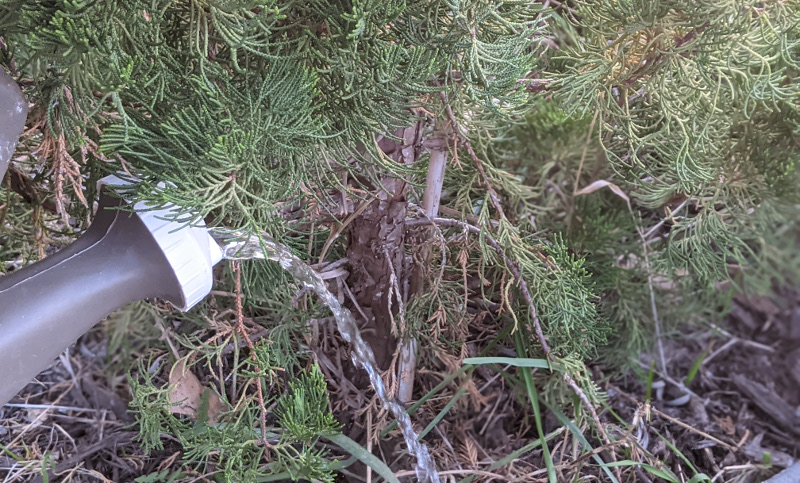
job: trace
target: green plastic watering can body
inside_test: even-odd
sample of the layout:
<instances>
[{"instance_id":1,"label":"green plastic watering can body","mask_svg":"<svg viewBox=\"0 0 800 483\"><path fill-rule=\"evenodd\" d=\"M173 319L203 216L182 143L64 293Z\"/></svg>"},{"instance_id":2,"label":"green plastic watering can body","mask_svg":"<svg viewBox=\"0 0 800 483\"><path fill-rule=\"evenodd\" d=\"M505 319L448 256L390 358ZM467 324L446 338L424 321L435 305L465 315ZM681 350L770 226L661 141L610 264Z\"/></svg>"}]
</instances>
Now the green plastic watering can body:
<instances>
[{"instance_id":1,"label":"green plastic watering can body","mask_svg":"<svg viewBox=\"0 0 800 483\"><path fill-rule=\"evenodd\" d=\"M101 199L99 212L91 226L77 241L54 255L0 278L0 404L4 404L22 389L38 374L49 367L64 350L110 313L134 301L155 297L178 301L181 297L179 285L167 262L147 228L137 215L109 208L119 207L120 201L105 194Z\"/></svg>"},{"instance_id":2,"label":"green plastic watering can body","mask_svg":"<svg viewBox=\"0 0 800 483\"><path fill-rule=\"evenodd\" d=\"M54 255L0 277L0 405L5 404L82 335L112 312L134 301L152 298L165 299L180 309L187 310L204 298L211 289L213 267L222 257L221 250L203 226L185 226L175 220L171 207L155 210L142 203L135 204L132 211L123 209L128 203L115 195L110 185L130 184L112 175L99 183L101 193L96 216L89 229L74 242ZM27 104L13 80L0 69L0 179L4 175L18 138L24 127Z\"/></svg>"}]
</instances>

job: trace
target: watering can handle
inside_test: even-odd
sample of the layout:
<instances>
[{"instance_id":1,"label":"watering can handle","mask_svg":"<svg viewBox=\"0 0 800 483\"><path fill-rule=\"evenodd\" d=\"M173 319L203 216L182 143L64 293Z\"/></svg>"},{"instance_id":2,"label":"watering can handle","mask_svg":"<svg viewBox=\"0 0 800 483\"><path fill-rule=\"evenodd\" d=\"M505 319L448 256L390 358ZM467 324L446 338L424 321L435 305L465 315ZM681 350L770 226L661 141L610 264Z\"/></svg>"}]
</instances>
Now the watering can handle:
<instances>
[{"instance_id":1,"label":"watering can handle","mask_svg":"<svg viewBox=\"0 0 800 483\"><path fill-rule=\"evenodd\" d=\"M124 204L121 199L103 195L100 200L98 214L86 233L72 244L52 256L0 278L0 397L0 405L4 404L52 363L60 354L93 326L115 310L133 301L156 297L180 303L182 299L181 289L174 272L147 226L136 214L111 208Z\"/></svg>"}]
</instances>

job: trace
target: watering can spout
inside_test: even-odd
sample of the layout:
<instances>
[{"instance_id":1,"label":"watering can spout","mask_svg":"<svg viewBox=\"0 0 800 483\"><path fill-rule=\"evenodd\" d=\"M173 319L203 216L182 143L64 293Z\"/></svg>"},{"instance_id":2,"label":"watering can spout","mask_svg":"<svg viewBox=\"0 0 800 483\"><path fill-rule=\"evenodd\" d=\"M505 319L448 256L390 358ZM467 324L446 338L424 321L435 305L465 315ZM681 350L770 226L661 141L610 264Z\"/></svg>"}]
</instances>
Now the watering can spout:
<instances>
[{"instance_id":1,"label":"watering can spout","mask_svg":"<svg viewBox=\"0 0 800 483\"><path fill-rule=\"evenodd\" d=\"M120 178L108 177L100 181L101 193L97 215L88 230L72 244L51 256L0 278L0 368L0 405L4 404L82 335L112 312L134 301L152 298L163 299L186 311L203 299L210 292L213 279L212 267L221 259L221 251L204 226L187 226L173 220L175 213L168 209L150 210L142 203L133 206L133 211L125 209L126 201L114 195L109 186L126 184Z\"/></svg>"}]
</instances>

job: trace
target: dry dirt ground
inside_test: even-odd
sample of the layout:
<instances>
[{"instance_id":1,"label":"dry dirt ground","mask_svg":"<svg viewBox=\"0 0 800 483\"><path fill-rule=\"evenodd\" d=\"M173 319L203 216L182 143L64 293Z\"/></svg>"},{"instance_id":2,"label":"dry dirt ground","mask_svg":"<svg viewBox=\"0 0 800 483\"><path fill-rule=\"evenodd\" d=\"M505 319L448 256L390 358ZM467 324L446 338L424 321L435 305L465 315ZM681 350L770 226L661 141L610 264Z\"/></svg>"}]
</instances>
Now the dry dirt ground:
<instances>
[{"instance_id":1,"label":"dry dirt ground","mask_svg":"<svg viewBox=\"0 0 800 483\"><path fill-rule=\"evenodd\" d=\"M762 481L778 470L785 468L800 457L800 300L796 290L783 289L772 297L736 297L725 328L696 333L682 340L671 341L666 348L669 375L676 379L683 379L705 354L696 376L689 386L690 393L688 398L668 384L659 401L653 389L653 409L661 411L652 415L650 452L672 462L677 475L684 468L669 451L665 442L652 438L658 433L673 443L693 465L718 481ZM646 388L640 381L629 379L610 383L605 387L612 395L612 407L630 421L634 401L642 401Z\"/></svg>"},{"instance_id":2,"label":"dry dirt ground","mask_svg":"<svg viewBox=\"0 0 800 483\"><path fill-rule=\"evenodd\" d=\"M665 343L668 374L654 373L651 407L642 405L648 387L643 377L605 378L602 366L594 367L596 379L609 395L609 406L601 415L605 422L614 422L614 413L629 423L637 412L643 421L636 433L643 447L688 482L690 464L720 482L760 482L800 458L800 293L786 288L771 297L737 298L725 327L698 332ZM129 397L124 370L109 371L104 333L97 329L84 338L10 404L0 409L0 481L127 481L162 470L179 469L192 476L192 469L181 466L181 447L166 437L164 450L145 454L135 440L136 432L126 408ZM477 371L473 377L479 392L468 397L469 403L458 405L426 439L444 470L484 467L521 446L535 435L530 418L524 417L509 388L490 373ZM544 477L540 453L532 450L494 476L476 474L476 481L537 481ZM347 430L356 440L369 431L362 422L364 414L337 412ZM553 453L562 478L570 477L574 468L556 442ZM436 398L419 415L426 425L450 398ZM678 391L672 381L683 380L703 358L687 392ZM638 470L627 481L660 481L654 475ZM548 418L545 432L558 428L558 421ZM603 481L590 470L583 481ZM391 453L395 446L390 439L381 449ZM211 481L204 475L195 473L196 481ZM400 458L399 467L411 461ZM333 400L334 407L347 407Z\"/></svg>"}]
</instances>

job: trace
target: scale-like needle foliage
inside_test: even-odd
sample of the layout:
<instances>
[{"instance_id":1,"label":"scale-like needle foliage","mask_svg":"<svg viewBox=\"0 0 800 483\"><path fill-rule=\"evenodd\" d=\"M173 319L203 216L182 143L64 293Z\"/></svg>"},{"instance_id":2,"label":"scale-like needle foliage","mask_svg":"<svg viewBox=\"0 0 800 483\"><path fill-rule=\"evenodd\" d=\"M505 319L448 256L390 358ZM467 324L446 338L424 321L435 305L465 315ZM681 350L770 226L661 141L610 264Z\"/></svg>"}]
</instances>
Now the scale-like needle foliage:
<instances>
[{"instance_id":1,"label":"scale-like needle foliage","mask_svg":"<svg viewBox=\"0 0 800 483\"><path fill-rule=\"evenodd\" d=\"M454 0L249 1L243 0L6 0L0 4L0 63L19 81L34 108L13 166L56 200L57 214L42 214L42 199L6 192L0 203L0 270L11 270L45 252L46 241L72 237L89 223L95 181L108 173L126 172L139 180L128 195L155 205L178 204L182 221L268 232L329 273L332 287L350 304L346 277L362 268L347 265L346 253L358 241L345 233L356 217L393 196L407 218L420 217L430 151L448 151L439 215L463 219L481 230L448 227L406 230L392 290L404 294L391 307L392 333L419 339L418 365L455 372L471 351L513 347L523 335L527 357L548 357L556 372L537 371L535 379L546 400L574 404L560 371L578 383L591 403L602 397L584 363L597 358L619 369L650 349L657 326L667 336L681 324L718 318L734 289L764 289L774 278L797 274L797 251L786 235L796 230L800 146L800 5L795 1L592 0L573 2ZM324 313L275 265L243 263L244 313L238 314L231 272L220 275L214 299L185 315L164 318L163 328L216 388L226 408L220 424L183 421L165 409L169 395L160 362L167 348L152 338L150 357L132 375L133 407L146 449L160 448L164 431L184 445L186 462L219 470L228 480L251 481L257 478L333 479L332 456L317 438L337 430L321 371L302 371L325 333ZM397 132L414 125L420 136L402 147L403 163L385 145L406 142ZM517 275L525 281L551 353L546 353ZM112 326L132 333L130 317L122 316ZM252 346L240 342L243 330L260 340ZM327 377L342 366L320 364ZM386 193L401 184L403 193Z\"/></svg>"}]
</instances>

